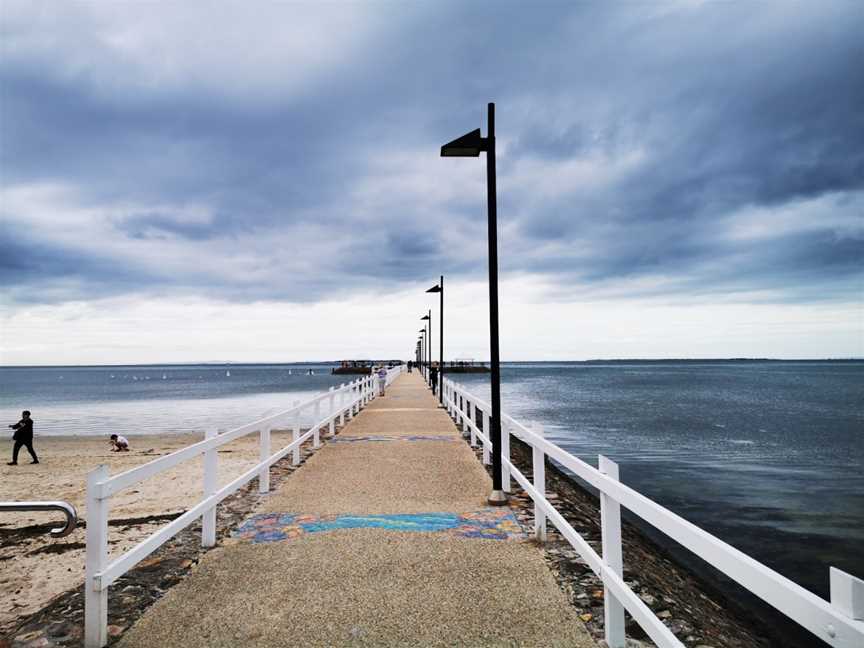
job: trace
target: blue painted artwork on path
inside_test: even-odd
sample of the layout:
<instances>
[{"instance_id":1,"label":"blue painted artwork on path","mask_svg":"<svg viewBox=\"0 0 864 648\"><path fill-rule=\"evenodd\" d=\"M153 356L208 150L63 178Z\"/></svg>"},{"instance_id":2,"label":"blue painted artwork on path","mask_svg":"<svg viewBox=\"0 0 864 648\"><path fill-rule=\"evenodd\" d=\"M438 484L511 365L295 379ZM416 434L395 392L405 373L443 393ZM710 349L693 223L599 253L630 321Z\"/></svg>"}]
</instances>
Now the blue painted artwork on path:
<instances>
[{"instance_id":1,"label":"blue painted artwork on path","mask_svg":"<svg viewBox=\"0 0 864 648\"><path fill-rule=\"evenodd\" d=\"M489 508L474 512L458 514L449 513L396 514L374 515L321 515L278 513L259 514L249 519L234 532L233 537L254 543L262 543L287 540L311 533L348 529L373 528L403 532L438 532L460 537L500 540L521 539L525 537L513 513L506 509Z\"/></svg>"},{"instance_id":2,"label":"blue painted artwork on path","mask_svg":"<svg viewBox=\"0 0 864 648\"><path fill-rule=\"evenodd\" d=\"M459 441L459 438L451 435L419 435L397 436L369 435L367 436L359 436L355 437L347 436L341 436L333 438L330 442L339 443L374 442L399 441Z\"/></svg>"}]
</instances>

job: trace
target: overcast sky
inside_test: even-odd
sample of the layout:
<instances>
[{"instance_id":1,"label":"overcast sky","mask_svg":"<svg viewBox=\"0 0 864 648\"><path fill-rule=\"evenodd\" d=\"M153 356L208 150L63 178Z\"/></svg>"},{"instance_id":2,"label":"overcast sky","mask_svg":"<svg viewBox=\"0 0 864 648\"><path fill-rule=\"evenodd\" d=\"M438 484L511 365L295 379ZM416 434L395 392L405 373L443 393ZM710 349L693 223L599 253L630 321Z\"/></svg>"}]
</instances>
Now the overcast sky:
<instances>
[{"instance_id":1,"label":"overcast sky","mask_svg":"<svg viewBox=\"0 0 864 648\"><path fill-rule=\"evenodd\" d=\"M497 102L502 355L505 360L643 357L864 357L864 2L596 2L553 4L491 2L313 3L76 3L3 0L0 10L0 271L2 278L0 364L49 364L199 361L285 361L380 356L409 358L424 311L438 302L423 291L446 274L448 357L488 357L485 159L440 159L440 144L485 124L485 105Z\"/></svg>"}]
</instances>

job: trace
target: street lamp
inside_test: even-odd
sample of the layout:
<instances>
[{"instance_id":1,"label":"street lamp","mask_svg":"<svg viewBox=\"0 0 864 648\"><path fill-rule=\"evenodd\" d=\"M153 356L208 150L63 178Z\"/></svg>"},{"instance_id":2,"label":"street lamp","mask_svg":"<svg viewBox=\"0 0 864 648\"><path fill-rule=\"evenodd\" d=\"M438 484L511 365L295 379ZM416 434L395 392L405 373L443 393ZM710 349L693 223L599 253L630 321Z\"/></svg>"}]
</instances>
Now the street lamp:
<instances>
[{"instance_id":1,"label":"street lamp","mask_svg":"<svg viewBox=\"0 0 864 648\"><path fill-rule=\"evenodd\" d=\"M439 332L439 362L438 389L439 401L443 407L443 387L444 371L443 348L443 325L444 319L443 317L444 303L443 299L444 295L444 278L442 274L439 284L432 287L425 292L430 293L439 293L439 309L440 313Z\"/></svg>"},{"instance_id":2,"label":"street lamp","mask_svg":"<svg viewBox=\"0 0 864 648\"><path fill-rule=\"evenodd\" d=\"M502 488L500 378L499 336L498 323L498 271L497 248L497 201L496 178L495 129L495 103L488 103L488 129L486 138L482 137L480 129L476 129L448 143L441 147L441 157L478 157L481 152L486 152L487 170L488 244L490 325L491 402L492 412L490 417L491 427L490 433L493 453L493 490L488 500L490 505L506 505L507 497Z\"/></svg>"},{"instance_id":3,"label":"street lamp","mask_svg":"<svg viewBox=\"0 0 864 648\"><path fill-rule=\"evenodd\" d=\"M427 350L428 346L428 332L426 326L419 332L423 334L423 340L421 348L421 372L424 377L424 381L426 378L426 374L425 370Z\"/></svg>"},{"instance_id":4,"label":"street lamp","mask_svg":"<svg viewBox=\"0 0 864 648\"><path fill-rule=\"evenodd\" d=\"M428 328L427 349L427 358L423 358L428 361L427 367L428 367L427 379L431 387L431 375L432 353L432 338L431 309L429 309L428 313L420 318L428 323L426 325Z\"/></svg>"}]
</instances>

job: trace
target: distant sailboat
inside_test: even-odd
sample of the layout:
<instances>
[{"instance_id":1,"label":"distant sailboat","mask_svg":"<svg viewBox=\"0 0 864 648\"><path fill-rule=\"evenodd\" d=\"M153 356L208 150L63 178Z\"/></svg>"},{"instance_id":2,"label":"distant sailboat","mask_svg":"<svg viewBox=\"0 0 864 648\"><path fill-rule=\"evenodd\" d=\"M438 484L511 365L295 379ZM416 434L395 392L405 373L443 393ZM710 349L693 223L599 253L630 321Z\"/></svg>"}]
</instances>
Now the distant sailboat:
<instances>
[{"instance_id":1,"label":"distant sailboat","mask_svg":"<svg viewBox=\"0 0 864 648\"><path fill-rule=\"evenodd\" d=\"M168 379L167 378L167 375L163 373L162 378L164 380Z\"/></svg>"},{"instance_id":2,"label":"distant sailboat","mask_svg":"<svg viewBox=\"0 0 864 648\"><path fill-rule=\"evenodd\" d=\"M231 370L226 370L226 377L230 377L231 376L230 371Z\"/></svg>"},{"instance_id":3,"label":"distant sailboat","mask_svg":"<svg viewBox=\"0 0 864 648\"><path fill-rule=\"evenodd\" d=\"M292 371L290 368L288 371L288 375L292 375Z\"/></svg>"}]
</instances>

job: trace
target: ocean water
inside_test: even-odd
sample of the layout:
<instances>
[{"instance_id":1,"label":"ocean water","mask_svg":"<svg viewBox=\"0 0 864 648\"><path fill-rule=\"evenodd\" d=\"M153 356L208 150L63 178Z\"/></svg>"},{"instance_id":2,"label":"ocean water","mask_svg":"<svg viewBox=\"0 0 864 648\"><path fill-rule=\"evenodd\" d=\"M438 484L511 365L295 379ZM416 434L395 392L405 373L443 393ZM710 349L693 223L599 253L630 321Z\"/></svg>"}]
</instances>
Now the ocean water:
<instances>
[{"instance_id":1,"label":"ocean water","mask_svg":"<svg viewBox=\"0 0 864 648\"><path fill-rule=\"evenodd\" d=\"M622 481L819 595L828 597L828 568L832 565L864 578L864 362L630 363L506 363L502 369L502 402L504 410L522 421L541 423L550 439L594 466L601 452L619 463ZM37 434L84 435L201 432L210 426L228 429L290 406L295 401L353 378L330 375L331 364L297 364L289 365L226 365L0 368L0 420L4 425L18 421L21 409L32 409ZM735 599L747 601L747 597L699 561L658 534L653 537ZM785 633L780 645L817 645L792 627L770 617L770 612L756 606L751 608ZM489 400L489 374L452 376L483 398Z\"/></svg>"},{"instance_id":2,"label":"ocean water","mask_svg":"<svg viewBox=\"0 0 864 648\"><path fill-rule=\"evenodd\" d=\"M864 362L660 363L523 363L502 366L502 409L521 421L541 423L548 438L595 467L600 453L620 463L620 480L825 599L829 594L829 566L835 566L864 579ZM742 600L781 633L780 645L816 646L820 641L773 616L769 608L756 605L747 594L659 533L648 534L734 599ZM489 376L485 375L453 375L457 381L489 402Z\"/></svg>"},{"instance_id":3,"label":"ocean water","mask_svg":"<svg viewBox=\"0 0 864 648\"><path fill-rule=\"evenodd\" d=\"M2 426L17 422L23 409L31 409L36 434L49 435L171 434L189 432L203 433L209 427L229 429L288 408L297 400L305 400L314 394L353 380L358 376L333 375L329 372L335 364L306 364L284 365L194 365L79 367L0 368L0 422L9 421Z\"/></svg>"}]
</instances>

